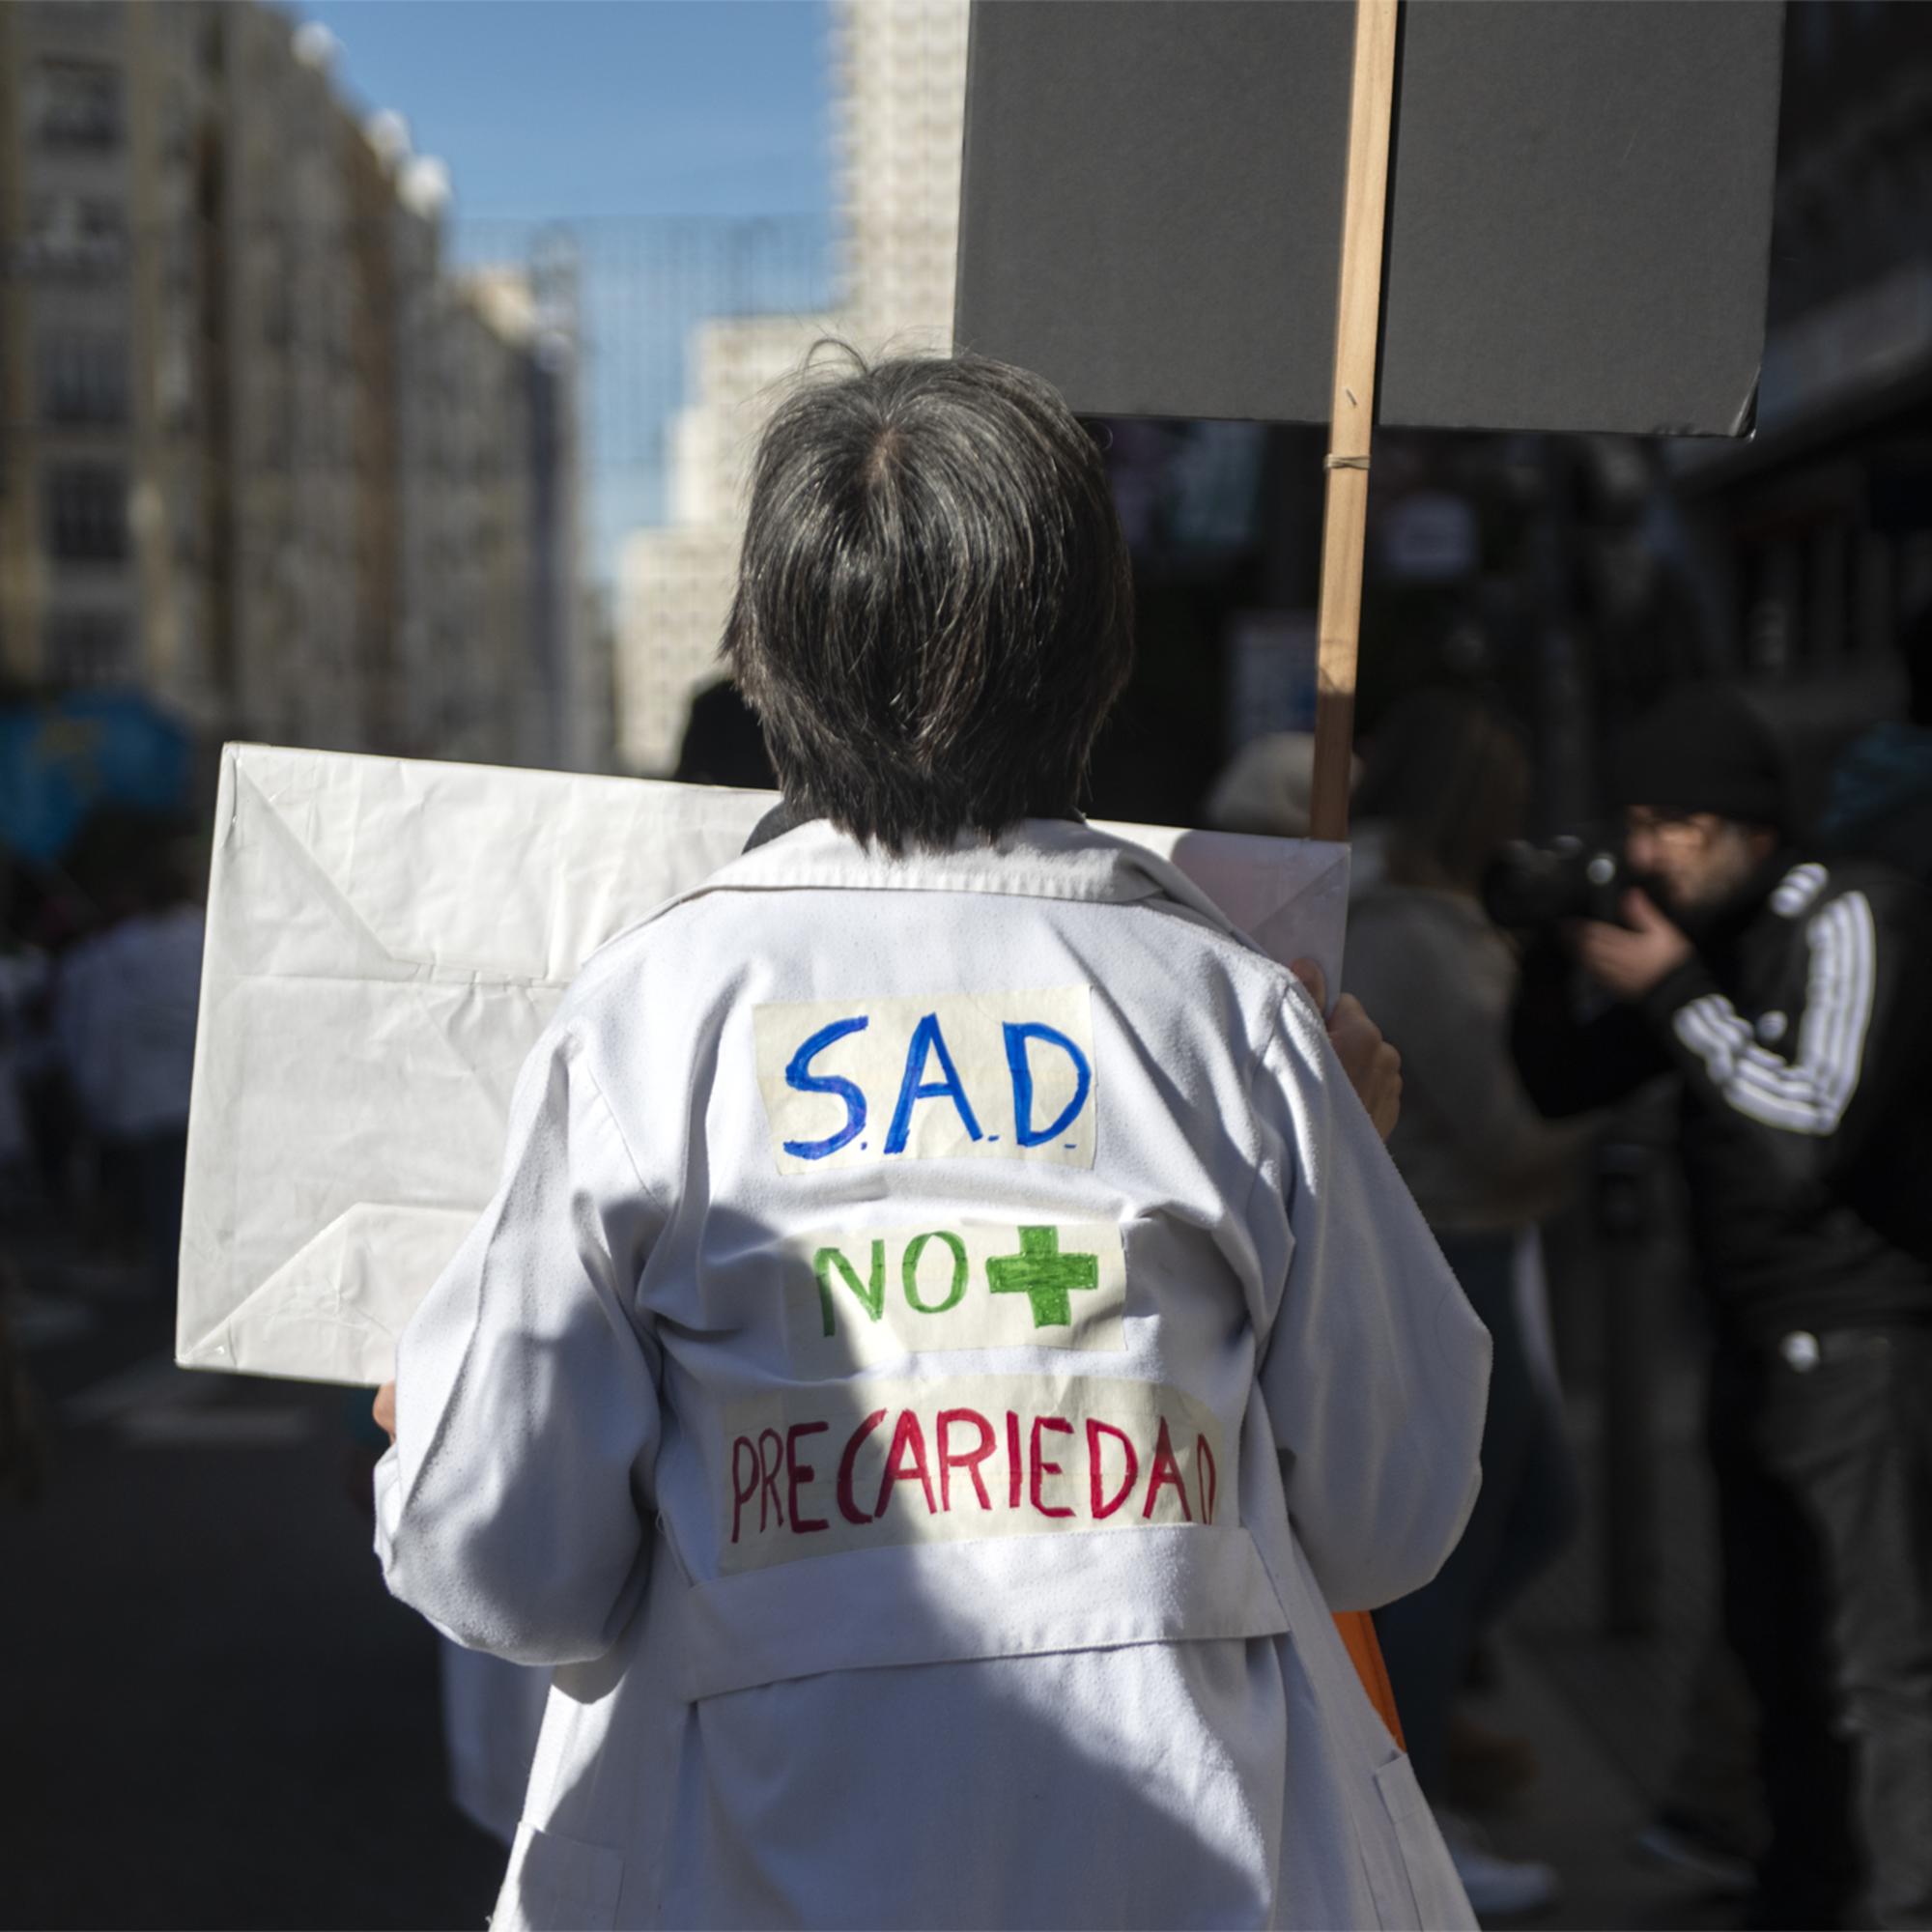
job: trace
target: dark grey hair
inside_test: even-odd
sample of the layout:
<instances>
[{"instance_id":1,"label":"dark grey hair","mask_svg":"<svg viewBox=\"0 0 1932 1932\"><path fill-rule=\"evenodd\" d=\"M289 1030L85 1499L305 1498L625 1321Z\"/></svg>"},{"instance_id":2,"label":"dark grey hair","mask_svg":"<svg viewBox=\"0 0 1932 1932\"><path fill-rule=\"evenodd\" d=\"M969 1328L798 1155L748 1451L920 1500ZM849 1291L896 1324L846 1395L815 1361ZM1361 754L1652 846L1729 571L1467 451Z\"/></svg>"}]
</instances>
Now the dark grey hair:
<instances>
[{"instance_id":1,"label":"dark grey hair","mask_svg":"<svg viewBox=\"0 0 1932 1932\"><path fill-rule=\"evenodd\" d=\"M1130 563L1097 446L1048 384L1020 369L969 355L865 362L843 350L849 365L831 377L812 369L767 427L755 457L749 522L723 651L761 725L789 804L889 849L950 847L962 829L993 836L1025 816L1066 816L1076 811L1094 741L1132 665Z\"/></svg>"},{"instance_id":2,"label":"dark grey hair","mask_svg":"<svg viewBox=\"0 0 1932 1932\"><path fill-rule=\"evenodd\" d=\"M1532 777L1526 752L1511 724L1472 696L1454 689L1429 687L1410 693L1394 704L1376 726L1353 803L1357 819L1384 821L1388 827L1387 874L1394 883L1477 894L1488 863L1506 840L1521 837Z\"/></svg>"}]
</instances>

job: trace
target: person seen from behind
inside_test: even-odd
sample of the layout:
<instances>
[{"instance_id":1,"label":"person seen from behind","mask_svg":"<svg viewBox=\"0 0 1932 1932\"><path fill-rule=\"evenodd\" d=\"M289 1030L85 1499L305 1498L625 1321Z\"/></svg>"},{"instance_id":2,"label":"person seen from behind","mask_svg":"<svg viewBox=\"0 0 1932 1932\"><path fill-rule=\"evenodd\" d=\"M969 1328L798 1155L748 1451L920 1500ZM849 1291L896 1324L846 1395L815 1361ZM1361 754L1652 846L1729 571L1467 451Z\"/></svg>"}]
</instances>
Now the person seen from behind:
<instances>
[{"instance_id":1,"label":"person seen from behind","mask_svg":"<svg viewBox=\"0 0 1932 1932\"><path fill-rule=\"evenodd\" d=\"M1130 665L1127 558L1094 443L1043 382L963 356L814 371L761 440L726 655L769 742L785 801L742 858L595 955L527 1062L512 1106L501 1188L402 1337L378 1491L378 1546L390 1588L462 1642L556 1671L496 1925L1469 1925L1468 1908L1408 1770L1363 1690L1329 1612L1389 1602L1432 1577L1459 1537L1473 1497L1490 1347L1337 1063L1315 1002L1167 865L1089 828L1077 811L1090 749Z\"/></svg>"}]
</instances>

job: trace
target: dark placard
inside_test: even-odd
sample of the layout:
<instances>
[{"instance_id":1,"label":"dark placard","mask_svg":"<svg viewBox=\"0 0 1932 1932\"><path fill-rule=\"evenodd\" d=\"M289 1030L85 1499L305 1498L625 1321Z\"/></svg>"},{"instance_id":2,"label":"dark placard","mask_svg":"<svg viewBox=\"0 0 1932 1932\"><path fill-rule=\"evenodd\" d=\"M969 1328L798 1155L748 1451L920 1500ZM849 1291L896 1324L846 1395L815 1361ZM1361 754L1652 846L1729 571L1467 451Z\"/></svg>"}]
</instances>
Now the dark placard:
<instances>
[{"instance_id":1,"label":"dark placard","mask_svg":"<svg viewBox=\"0 0 1932 1932\"><path fill-rule=\"evenodd\" d=\"M1748 430L1763 336L1781 30L1778 0L1406 0L1401 31L1378 420L1389 425L1738 435ZM969 68L955 341L1046 374L1080 412L1319 421L1328 417L1354 10L1326 0L975 0Z\"/></svg>"}]
</instances>

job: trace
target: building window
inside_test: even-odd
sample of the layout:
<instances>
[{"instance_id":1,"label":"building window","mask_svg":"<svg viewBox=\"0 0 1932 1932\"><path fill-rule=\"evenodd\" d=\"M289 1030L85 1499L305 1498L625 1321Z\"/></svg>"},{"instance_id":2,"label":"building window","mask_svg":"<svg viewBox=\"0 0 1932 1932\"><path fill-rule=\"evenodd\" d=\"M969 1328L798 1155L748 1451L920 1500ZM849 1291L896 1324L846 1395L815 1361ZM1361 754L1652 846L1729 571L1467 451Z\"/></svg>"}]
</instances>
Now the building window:
<instances>
[{"instance_id":1,"label":"building window","mask_svg":"<svg viewBox=\"0 0 1932 1932\"><path fill-rule=\"evenodd\" d=\"M29 0L23 11L28 31L38 40L57 39L71 46L83 40L99 43L119 33L122 9L117 0Z\"/></svg>"},{"instance_id":2,"label":"building window","mask_svg":"<svg viewBox=\"0 0 1932 1932\"><path fill-rule=\"evenodd\" d=\"M128 487L125 472L117 467L99 464L57 465L47 472L45 488L46 550L57 560L75 562L116 562L128 555Z\"/></svg>"},{"instance_id":3,"label":"building window","mask_svg":"<svg viewBox=\"0 0 1932 1932\"><path fill-rule=\"evenodd\" d=\"M43 421L55 426L111 426L126 423L128 412L127 343L122 336L62 330L42 340L40 352L40 403Z\"/></svg>"},{"instance_id":4,"label":"building window","mask_svg":"<svg viewBox=\"0 0 1932 1932\"><path fill-rule=\"evenodd\" d=\"M189 327L178 324L167 332L156 365L155 382L156 409L164 427L178 431L192 427L195 417L195 342Z\"/></svg>"},{"instance_id":5,"label":"building window","mask_svg":"<svg viewBox=\"0 0 1932 1932\"><path fill-rule=\"evenodd\" d=\"M191 159L193 149L191 110L186 94L181 86L172 86L163 95L161 106L161 151L167 160L177 163L185 163Z\"/></svg>"},{"instance_id":6,"label":"building window","mask_svg":"<svg viewBox=\"0 0 1932 1932\"><path fill-rule=\"evenodd\" d=\"M127 232L124 212L117 202L97 198L61 196L40 198L30 207L27 223L28 237L24 250L27 267L55 274L82 275L120 270L127 262Z\"/></svg>"},{"instance_id":7,"label":"building window","mask_svg":"<svg viewBox=\"0 0 1932 1932\"><path fill-rule=\"evenodd\" d=\"M114 67L82 61L53 60L41 62L35 76L31 112L35 133L43 148L105 151L119 146L123 135L121 76Z\"/></svg>"},{"instance_id":8,"label":"building window","mask_svg":"<svg viewBox=\"0 0 1932 1932\"><path fill-rule=\"evenodd\" d=\"M43 637L44 673L49 682L65 686L99 686L126 681L131 673L131 632L125 612L56 611L47 615Z\"/></svg>"}]
</instances>

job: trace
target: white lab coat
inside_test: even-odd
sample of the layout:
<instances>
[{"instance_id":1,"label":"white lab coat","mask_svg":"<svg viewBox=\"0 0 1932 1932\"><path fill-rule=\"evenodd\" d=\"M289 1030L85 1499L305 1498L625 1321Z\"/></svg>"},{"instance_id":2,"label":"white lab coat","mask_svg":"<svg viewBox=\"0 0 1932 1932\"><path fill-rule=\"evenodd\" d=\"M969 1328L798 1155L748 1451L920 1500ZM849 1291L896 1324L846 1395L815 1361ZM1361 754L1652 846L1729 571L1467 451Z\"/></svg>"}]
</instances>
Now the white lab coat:
<instances>
[{"instance_id":1,"label":"white lab coat","mask_svg":"<svg viewBox=\"0 0 1932 1932\"><path fill-rule=\"evenodd\" d=\"M557 1669L496 1926L1470 1924L1467 1907L1412 1776L1359 1687L1329 1612L1388 1602L1428 1580L1456 1541L1474 1496L1489 1345L1341 1074L1308 998L1165 864L1074 823L1032 821L992 847L891 861L813 823L757 848L601 951L585 968L521 1076L498 1194L401 1338L396 1445L378 1469L378 1546L391 1589L464 1643Z\"/></svg>"}]
</instances>

